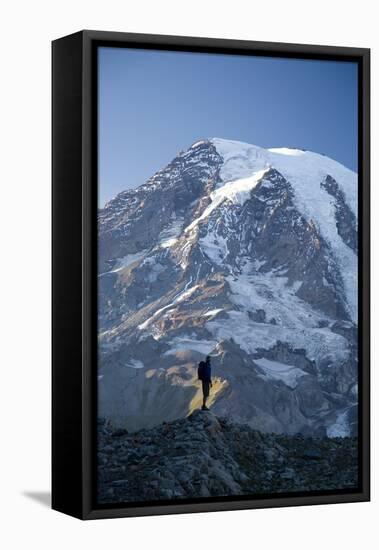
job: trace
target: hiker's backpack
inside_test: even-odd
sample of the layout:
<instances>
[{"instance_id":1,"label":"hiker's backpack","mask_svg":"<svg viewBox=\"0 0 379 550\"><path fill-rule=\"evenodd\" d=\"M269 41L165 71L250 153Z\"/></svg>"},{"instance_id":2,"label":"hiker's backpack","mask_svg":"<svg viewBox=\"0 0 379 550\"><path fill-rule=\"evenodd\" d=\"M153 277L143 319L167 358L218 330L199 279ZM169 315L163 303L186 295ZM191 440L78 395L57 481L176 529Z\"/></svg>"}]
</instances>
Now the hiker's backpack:
<instances>
[{"instance_id":1,"label":"hiker's backpack","mask_svg":"<svg viewBox=\"0 0 379 550\"><path fill-rule=\"evenodd\" d=\"M198 366L198 378L199 380L203 380L204 377L204 373L205 367L206 366L204 361L201 361Z\"/></svg>"}]
</instances>

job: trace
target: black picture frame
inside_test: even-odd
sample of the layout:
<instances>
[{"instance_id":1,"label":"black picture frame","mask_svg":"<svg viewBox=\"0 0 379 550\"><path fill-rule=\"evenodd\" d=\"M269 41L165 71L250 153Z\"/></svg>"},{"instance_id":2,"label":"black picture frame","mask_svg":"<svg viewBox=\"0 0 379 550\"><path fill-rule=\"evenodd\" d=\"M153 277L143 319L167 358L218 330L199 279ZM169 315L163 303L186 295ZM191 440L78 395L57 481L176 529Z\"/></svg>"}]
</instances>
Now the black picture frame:
<instances>
[{"instance_id":1,"label":"black picture frame","mask_svg":"<svg viewBox=\"0 0 379 550\"><path fill-rule=\"evenodd\" d=\"M52 44L52 153L53 209L52 372L52 508L81 519L89 519L167 514L366 501L370 499L370 206L370 49L170 36L136 34L85 30L56 40ZM97 289L96 285L97 225L97 125L96 49L101 45L136 48L326 60L348 60L357 62L359 69L359 111L358 124L359 162L358 166L359 198L359 414L360 435L359 456L360 485L358 490L292 496L288 494L254 498L204 499L198 502L161 502L144 504L97 506L95 496L96 470L96 417Z\"/></svg>"}]
</instances>

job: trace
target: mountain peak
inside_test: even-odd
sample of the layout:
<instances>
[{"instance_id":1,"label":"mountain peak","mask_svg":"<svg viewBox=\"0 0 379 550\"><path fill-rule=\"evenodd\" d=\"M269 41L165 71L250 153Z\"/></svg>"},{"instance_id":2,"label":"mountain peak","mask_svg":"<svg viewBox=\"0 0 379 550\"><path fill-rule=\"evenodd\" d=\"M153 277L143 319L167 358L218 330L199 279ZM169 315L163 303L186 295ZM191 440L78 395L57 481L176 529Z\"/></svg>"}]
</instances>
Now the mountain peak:
<instances>
[{"instance_id":1,"label":"mountain peak","mask_svg":"<svg viewBox=\"0 0 379 550\"><path fill-rule=\"evenodd\" d=\"M197 377L197 364L205 355L211 353L214 384L208 404L217 415L228 415L261 431L345 436L355 431L357 366L356 353L356 301L357 249L356 213L357 175L336 162L319 154L292 148L267 149L243 142L214 137L199 139L149 179L146 184L117 197L99 212L99 389L99 414L111 420L117 426L133 430L154 428L159 423L186 417L189 411L202 405L201 389ZM283 403L284 410L276 408L277 402Z\"/></svg>"}]
</instances>

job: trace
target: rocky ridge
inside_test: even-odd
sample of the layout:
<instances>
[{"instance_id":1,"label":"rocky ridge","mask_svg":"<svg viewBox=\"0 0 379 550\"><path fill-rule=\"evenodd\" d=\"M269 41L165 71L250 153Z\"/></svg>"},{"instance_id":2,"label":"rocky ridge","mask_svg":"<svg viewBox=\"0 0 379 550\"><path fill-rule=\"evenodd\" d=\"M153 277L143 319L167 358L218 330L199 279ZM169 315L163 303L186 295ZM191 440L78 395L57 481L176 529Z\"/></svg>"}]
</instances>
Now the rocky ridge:
<instances>
[{"instance_id":1,"label":"rocky ridge","mask_svg":"<svg viewBox=\"0 0 379 550\"><path fill-rule=\"evenodd\" d=\"M166 423L149 430L143 430L130 434L124 429L114 429L106 420L98 420L98 502L112 503L215 497L291 492L332 490L357 487L357 438L318 438L293 435L262 433L246 425L236 423L208 412L196 410L188 418Z\"/></svg>"}]
</instances>

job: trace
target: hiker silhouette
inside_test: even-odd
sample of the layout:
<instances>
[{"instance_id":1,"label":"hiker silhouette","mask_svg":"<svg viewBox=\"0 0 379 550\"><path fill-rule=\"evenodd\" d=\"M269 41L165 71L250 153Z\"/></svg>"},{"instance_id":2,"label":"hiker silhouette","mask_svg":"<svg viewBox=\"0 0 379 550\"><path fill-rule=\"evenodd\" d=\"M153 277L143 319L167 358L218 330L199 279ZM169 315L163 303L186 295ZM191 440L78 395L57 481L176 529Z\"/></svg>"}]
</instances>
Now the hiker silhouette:
<instances>
[{"instance_id":1,"label":"hiker silhouette","mask_svg":"<svg viewBox=\"0 0 379 550\"><path fill-rule=\"evenodd\" d=\"M206 404L210 391L211 386L212 388L211 371L211 361L210 356L207 356L205 362L203 361L200 362L198 368L198 377L200 381L201 379L202 385L203 399L202 410L209 410Z\"/></svg>"}]
</instances>

